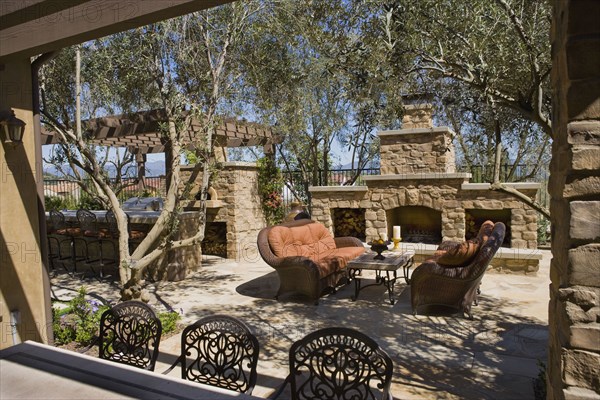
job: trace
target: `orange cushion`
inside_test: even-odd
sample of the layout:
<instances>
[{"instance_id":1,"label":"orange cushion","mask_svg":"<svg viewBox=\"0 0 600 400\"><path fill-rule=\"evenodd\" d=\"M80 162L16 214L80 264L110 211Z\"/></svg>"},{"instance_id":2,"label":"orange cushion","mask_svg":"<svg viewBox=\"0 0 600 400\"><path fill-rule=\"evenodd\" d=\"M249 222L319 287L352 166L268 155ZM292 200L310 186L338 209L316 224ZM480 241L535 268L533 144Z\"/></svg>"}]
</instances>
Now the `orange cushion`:
<instances>
[{"instance_id":1,"label":"orange cushion","mask_svg":"<svg viewBox=\"0 0 600 400\"><path fill-rule=\"evenodd\" d=\"M475 241L470 240L463 242L458 242L442 254L433 254L438 264L448 266L464 266L471 262L475 257L481 245Z\"/></svg>"},{"instance_id":2,"label":"orange cushion","mask_svg":"<svg viewBox=\"0 0 600 400\"><path fill-rule=\"evenodd\" d=\"M77 236L81 235L82 233L80 228L66 228L66 232L68 235Z\"/></svg>"},{"instance_id":3,"label":"orange cushion","mask_svg":"<svg viewBox=\"0 0 600 400\"><path fill-rule=\"evenodd\" d=\"M364 253L365 249L360 247L345 247L343 248L339 248L335 250L324 253L315 258L311 258L319 265L319 273L321 278L330 275L330 274L340 270L345 269L349 261Z\"/></svg>"},{"instance_id":4,"label":"orange cushion","mask_svg":"<svg viewBox=\"0 0 600 400\"><path fill-rule=\"evenodd\" d=\"M146 235L146 233L145 232L132 230L132 231L129 232L129 239L133 239L132 240L144 238Z\"/></svg>"},{"instance_id":5,"label":"orange cushion","mask_svg":"<svg viewBox=\"0 0 600 400\"><path fill-rule=\"evenodd\" d=\"M343 247L336 249L333 253L333 255L340 257L342 257L346 262L346 263L355 258L361 255L365 252L365 248L363 247Z\"/></svg>"},{"instance_id":6,"label":"orange cushion","mask_svg":"<svg viewBox=\"0 0 600 400\"><path fill-rule=\"evenodd\" d=\"M309 224L295 227L275 226L269 231L268 240L273 253L278 257L302 256L312 258L317 258L331 252L336 249L335 241L325 226L318 223Z\"/></svg>"}]
</instances>

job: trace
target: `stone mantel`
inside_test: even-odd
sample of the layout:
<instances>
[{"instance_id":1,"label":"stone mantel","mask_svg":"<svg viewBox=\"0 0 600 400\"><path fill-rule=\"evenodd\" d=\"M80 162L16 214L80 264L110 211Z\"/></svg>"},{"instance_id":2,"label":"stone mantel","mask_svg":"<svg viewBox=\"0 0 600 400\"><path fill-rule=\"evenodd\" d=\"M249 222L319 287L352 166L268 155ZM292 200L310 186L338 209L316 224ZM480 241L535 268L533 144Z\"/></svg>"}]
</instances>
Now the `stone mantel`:
<instances>
[{"instance_id":1,"label":"stone mantel","mask_svg":"<svg viewBox=\"0 0 600 400\"><path fill-rule=\"evenodd\" d=\"M311 192L367 192L369 187L365 186L310 186L308 190Z\"/></svg>"},{"instance_id":2,"label":"stone mantel","mask_svg":"<svg viewBox=\"0 0 600 400\"><path fill-rule=\"evenodd\" d=\"M503 182L502 184L508 187L513 188L517 190L538 190L542 187L540 183L532 182L509 182L505 183ZM488 183L464 183L461 187L462 190L489 190L492 184Z\"/></svg>"},{"instance_id":3,"label":"stone mantel","mask_svg":"<svg viewBox=\"0 0 600 400\"><path fill-rule=\"evenodd\" d=\"M458 179L462 179L467 180L471 178L471 173L466 173L460 172L454 173L435 172L431 173L423 173L401 174L368 175L363 177L364 182L388 181L395 180L437 180Z\"/></svg>"},{"instance_id":4,"label":"stone mantel","mask_svg":"<svg viewBox=\"0 0 600 400\"><path fill-rule=\"evenodd\" d=\"M256 162L248 162L234 161L230 161L228 162L224 162L220 164L224 168L258 168Z\"/></svg>"},{"instance_id":5,"label":"stone mantel","mask_svg":"<svg viewBox=\"0 0 600 400\"><path fill-rule=\"evenodd\" d=\"M390 130L377 132L379 137L388 137L410 135L418 134L439 133L450 133L453 137L455 134L453 130L446 126L440 126L442 127L420 128L412 128L396 130Z\"/></svg>"}]
</instances>

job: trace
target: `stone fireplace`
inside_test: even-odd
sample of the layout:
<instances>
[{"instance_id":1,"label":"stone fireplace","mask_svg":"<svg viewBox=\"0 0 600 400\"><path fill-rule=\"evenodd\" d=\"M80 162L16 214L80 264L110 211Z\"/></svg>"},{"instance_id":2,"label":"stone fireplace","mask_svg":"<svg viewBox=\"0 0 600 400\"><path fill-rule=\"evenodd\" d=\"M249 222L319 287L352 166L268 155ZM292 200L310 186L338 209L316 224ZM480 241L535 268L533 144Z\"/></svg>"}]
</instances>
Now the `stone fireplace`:
<instances>
[{"instance_id":1,"label":"stone fireplace","mask_svg":"<svg viewBox=\"0 0 600 400\"><path fill-rule=\"evenodd\" d=\"M438 244L443 240L461 241L470 238L481 223L487 219L506 223L508 234L503 246L512 249L537 249L537 212L520 201L506 194L496 191L491 191L489 183L470 183L471 173L456 172L454 147L452 141L455 133L447 127L432 127L432 105L425 103L407 106L402 129L380 133L381 175L364 176L365 186L343 186L311 187L313 219L320 221L334 231L333 209L364 209L365 225L364 238L368 241L378 238L380 234L391 236L392 226L400 224L404 243ZM531 198L535 197L540 186L538 183L507 183L512 187Z\"/></svg>"}]
</instances>

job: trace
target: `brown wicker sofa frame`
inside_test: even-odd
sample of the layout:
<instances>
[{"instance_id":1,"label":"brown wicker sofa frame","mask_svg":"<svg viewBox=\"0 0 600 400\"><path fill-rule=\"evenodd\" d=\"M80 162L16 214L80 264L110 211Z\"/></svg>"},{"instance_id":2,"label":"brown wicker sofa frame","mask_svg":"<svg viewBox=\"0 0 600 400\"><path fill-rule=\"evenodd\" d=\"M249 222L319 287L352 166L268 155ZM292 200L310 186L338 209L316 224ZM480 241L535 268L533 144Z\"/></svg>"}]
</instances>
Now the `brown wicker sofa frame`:
<instances>
[{"instance_id":1,"label":"brown wicker sofa frame","mask_svg":"<svg viewBox=\"0 0 600 400\"><path fill-rule=\"evenodd\" d=\"M328 276L321 277L318 263L313 260L318 259L319 255L310 258L302 256L286 257L279 257L275 255L269 243L269 232L274 227L266 227L259 232L257 242L259 252L264 261L276 270L278 274L280 285L275 297L277 300L281 294L294 292L308 296L317 305L321 295L328 291L334 292L341 281L347 279L347 271L345 267L331 272ZM365 248L359 239L352 237L334 237L336 248L351 247ZM293 228L315 223L319 223L309 219L301 219L277 225Z\"/></svg>"}]
</instances>

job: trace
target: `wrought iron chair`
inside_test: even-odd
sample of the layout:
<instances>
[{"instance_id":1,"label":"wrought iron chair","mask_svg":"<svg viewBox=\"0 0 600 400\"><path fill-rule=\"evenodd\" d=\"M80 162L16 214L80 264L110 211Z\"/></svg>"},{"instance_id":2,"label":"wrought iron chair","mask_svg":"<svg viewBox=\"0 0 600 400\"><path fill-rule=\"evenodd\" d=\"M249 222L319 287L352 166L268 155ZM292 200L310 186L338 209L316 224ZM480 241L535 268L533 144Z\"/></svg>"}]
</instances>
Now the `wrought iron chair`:
<instances>
[{"instance_id":1,"label":"wrought iron chair","mask_svg":"<svg viewBox=\"0 0 600 400\"><path fill-rule=\"evenodd\" d=\"M386 352L380 348L376 342L367 336L355 330L347 328L325 328L312 333L291 345L289 356L290 372L284 384L269 398L273 399L280 396L288 382L291 389L291 396L292 400L309 399L387 399L391 400L390 387L393 369L393 362Z\"/></svg>"},{"instance_id":2,"label":"wrought iron chair","mask_svg":"<svg viewBox=\"0 0 600 400\"><path fill-rule=\"evenodd\" d=\"M153 371L158 356L162 327L160 320L149 306L139 301L127 301L116 305L102 314L100 324L100 342L99 357L105 359L148 370Z\"/></svg>"},{"instance_id":3,"label":"wrought iron chair","mask_svg":"<svg viewBox=\"0 0 600 400\"><path fill-rule=\"evenodd\" d=\"M249 394L251 394L257 379L257 368L259 349L258 341L245 324L233 317L222 315L216 315L203 318L188 326L184 330L181 337L181 354L175 362L164 374L168 373L180 363L182 378L200 383Z\"/></svg>"}]
</instances>

